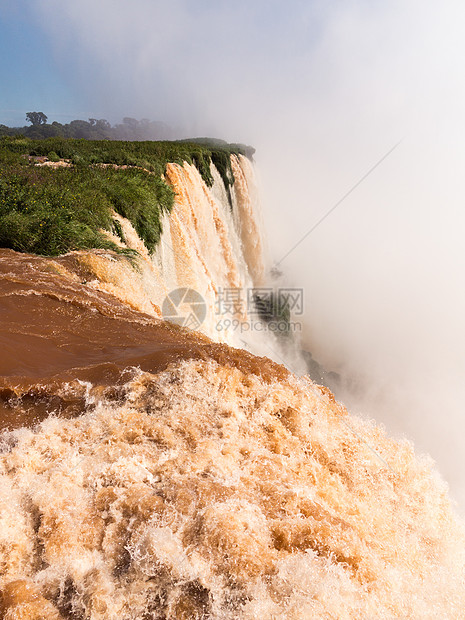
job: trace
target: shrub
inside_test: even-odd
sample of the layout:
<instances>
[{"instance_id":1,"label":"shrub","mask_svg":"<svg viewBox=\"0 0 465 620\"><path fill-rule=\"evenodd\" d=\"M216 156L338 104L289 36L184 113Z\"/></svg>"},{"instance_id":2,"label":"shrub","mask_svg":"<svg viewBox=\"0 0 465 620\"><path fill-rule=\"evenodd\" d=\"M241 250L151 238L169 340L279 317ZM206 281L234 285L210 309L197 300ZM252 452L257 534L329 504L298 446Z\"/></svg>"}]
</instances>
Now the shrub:
<instances>
[{"instance_id":1,"label":"shrub","mask_svg":"<svg viewBox=\"0 0 465 620\"><path fill-rule=\"evenodd\" d=\"M113 211L130 220L149 251L153 252L161 236L163 214L170 211L174 202L174 191L162 178L168 162L194 164L208 185L214 183L209 166L212 161L217 167L228 191L234 180L230 164L230 153L241 152L240 145L234 149L225 143L215 141L209 144L186 141L176 142L120 142L106 140L94 141L67 139L58 137L36 140L15 136L0 138L0 246L37 254L56 255L72 250L91 248L107 248L128 254L99 231L104 230L115 232L124 241L122 230L112 217ZM32 156L47 156L50 161L70 159L74 167L54 169L35 166L28 158ZM126 169L98 166L102 163L132 166Z\"/></svg>"}]
</instances>

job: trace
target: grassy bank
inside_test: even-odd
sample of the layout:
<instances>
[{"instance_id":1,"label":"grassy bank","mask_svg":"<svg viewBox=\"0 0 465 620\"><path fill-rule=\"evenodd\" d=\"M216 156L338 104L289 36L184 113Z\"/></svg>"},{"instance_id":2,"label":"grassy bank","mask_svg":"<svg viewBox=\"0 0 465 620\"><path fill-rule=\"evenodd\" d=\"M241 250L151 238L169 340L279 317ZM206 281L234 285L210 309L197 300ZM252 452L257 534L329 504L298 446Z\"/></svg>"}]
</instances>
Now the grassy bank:
<instances>
[{"instance_id":1,"label":"grassy bank","mask_svg":"<svg viewBox=\"0 0 465 620\"><path fill-rule=\"evenodd\" d=\"M119 250L99 229L103 229L119 234L120 228L111 215L115 212L129 219L151 253L160 239L162 215L171 210L174 200L173 189L161 178L168 162L181 164L185 161L195 165L208 185L213 183L210 171L210 161L216 165L228 189L234 180L229 161L231 152L250 155L250 151L241 145L230 145L216 141L183 142L131 142L72 140L60 138L33 140L21 137L0 138L0 246L20 251L53 256L77 249L100 248ZM72 166L54 169L36 165L39 157L47 157L50 161L69 160ZM98 167L102 163L131 167L126 169L107 167Z\"/></svg>"}]
</instances>

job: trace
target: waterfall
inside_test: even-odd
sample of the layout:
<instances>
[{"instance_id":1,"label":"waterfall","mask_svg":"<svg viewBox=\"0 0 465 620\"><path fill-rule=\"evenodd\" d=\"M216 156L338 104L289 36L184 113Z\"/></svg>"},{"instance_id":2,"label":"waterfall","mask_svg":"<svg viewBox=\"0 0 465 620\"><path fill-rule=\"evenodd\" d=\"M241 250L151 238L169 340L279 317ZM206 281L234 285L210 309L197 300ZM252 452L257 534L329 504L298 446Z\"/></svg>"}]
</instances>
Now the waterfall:
<instances>
[{"instance_id":1,"label":"waterfall","mask_svg":"<svg viewBox=\"0 0 465 620\"><path fill-rule=\"evenodd\" d=\"M251 333L256 323L255 308L238 302L238 298L267 285L267 264L252 166L247 158L232 156L233 183L229 194L218 171L212 166L213 185L208 187L193 164L168 164L165 175L177 195L174 207L164 220L160 244L151 255L128 220L117 216L124 237L111 239L137 252L130 260L105 250L79 251L52 259L0 249L0 344L0 407L3 429L0 438L0 611L3 618L120 620L210 618L216 620L251 619L464 618L465 530L449 499L448 490L428 458L416 455L410 442L393 440L375 422L350 415L329 390L267 358L281 358L280 340L267 330ZM177 314L189 307L187 330L176 324ZM272 352L261 358L244 349L254 349ZM229 329L217 329L225 320L238 321ZM230 291L233 301L220 297Z\"/></svg>"}]
</instances>

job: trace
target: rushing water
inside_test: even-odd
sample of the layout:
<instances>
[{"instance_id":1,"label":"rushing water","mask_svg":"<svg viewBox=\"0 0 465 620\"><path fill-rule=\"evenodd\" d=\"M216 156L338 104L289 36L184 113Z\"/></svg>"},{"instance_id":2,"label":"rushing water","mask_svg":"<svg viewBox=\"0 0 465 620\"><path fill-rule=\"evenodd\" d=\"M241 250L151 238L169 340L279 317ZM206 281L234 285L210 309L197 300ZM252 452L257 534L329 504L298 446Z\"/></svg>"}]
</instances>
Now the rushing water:
<instances>
[{"instance_id":1,"label":"rushing water","mask_svg":"<svg viewBox=\"0 0 465 620\"><path fill-rule=\"evenodd\" d=\"M299 619L464 618L465 534L451 507L446 488L427 459L416 457L410 443L391 440L379 426L349 415L327 389L291 374L284 366L159 320L163 296L175 286L194 286L214 309L214 294L220 286L243 287L263 282L260 230L254 215L248 162L234 160L236 184L232 214L220 183L209 192L194 167L168 166L167 175L179 196L155 257L144 254L137 269L105 252L76 252L54 260L0 250L1 421L0 486L0 569L3 615L6 619L72 618L113 619L214 618ZM134 248L141 243L123 220L126 243ZM210 312L202 329L211 336L215 318Z\"/></svg>"}]
</instances>

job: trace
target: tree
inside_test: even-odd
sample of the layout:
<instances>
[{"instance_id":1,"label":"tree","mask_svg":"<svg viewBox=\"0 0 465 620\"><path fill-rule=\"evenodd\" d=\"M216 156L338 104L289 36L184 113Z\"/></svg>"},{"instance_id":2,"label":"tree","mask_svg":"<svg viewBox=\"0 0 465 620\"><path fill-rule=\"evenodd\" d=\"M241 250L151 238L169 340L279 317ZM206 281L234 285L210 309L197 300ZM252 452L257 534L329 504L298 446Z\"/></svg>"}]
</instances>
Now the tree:
<instances>
[{"instance_id":1,"label":"tree","mask_svg":"<svg viewBox=\"0 0 465 620\"><path fill-rule=\"evenodd\" d=\"M111 128L111 124L105 119L98 119L96 122L96 127L103 130L107 130Z\"/></svg>"},{"instance_id":2,"label":"tree","mask_svg":"<svg viewBox=\"0 0 465 620\"><path fill-rule=\"evenodd\" d=\"M123 123L128 126L133 130L134 130L138 127L139 123L139 122L137 119L129 117L124 117L123 119Z\"/></svg>"},{"instance_id":3,"label":"tree","mask_svg":"<svg viewBox=\"0 0 465 620\"><path fill-rule=\"evenodd\" d=\"M68 132L71 137L78 139L84 139L88 138L91 132L90 130L91 126L89 122L82 120L74 120L69 123L68 128Z\"/></svg>"},{"instance_id":4,"label":"tree","mask_svg":"<svg viewBox=\"0 0 465 620\"><path fill-rule=\"evenodd\" d=\"M47 123L47 119L48 117L42 112L29 112L27 113L26 114L26 120L32 124L32 126L37 126L44 125Z\"/></svg>"}]
</instances>

